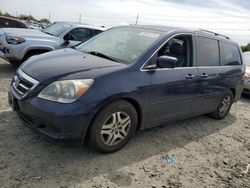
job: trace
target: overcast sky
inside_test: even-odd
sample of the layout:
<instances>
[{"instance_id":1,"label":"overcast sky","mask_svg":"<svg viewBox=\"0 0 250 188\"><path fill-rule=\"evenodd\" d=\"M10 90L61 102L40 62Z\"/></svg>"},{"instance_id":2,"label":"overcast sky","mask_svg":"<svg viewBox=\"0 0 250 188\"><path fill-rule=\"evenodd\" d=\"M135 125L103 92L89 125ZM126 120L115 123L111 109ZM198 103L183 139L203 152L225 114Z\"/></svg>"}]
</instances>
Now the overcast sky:
<instances>
[{"instance_id":1,"label":"overcast sky","mask_svg":"<svg viewBox=\"0 0 250 188\"><path fill-rule=\"evenodd\" d=\"M98 25L104 25L108 27L126 24L135 24L137 15L139 15L138 24L157 24L182 27L191 28L203 28L222 33L227 35L241 44L246 44L250 42L250 0L209 0L205 1L197 0L118 0L0 0L0 10L4 12L8 12L14 15L23 14L31 14L37 18L49 18L49 14L52 21L72 21Z\"/></svg>"}]
</instances>

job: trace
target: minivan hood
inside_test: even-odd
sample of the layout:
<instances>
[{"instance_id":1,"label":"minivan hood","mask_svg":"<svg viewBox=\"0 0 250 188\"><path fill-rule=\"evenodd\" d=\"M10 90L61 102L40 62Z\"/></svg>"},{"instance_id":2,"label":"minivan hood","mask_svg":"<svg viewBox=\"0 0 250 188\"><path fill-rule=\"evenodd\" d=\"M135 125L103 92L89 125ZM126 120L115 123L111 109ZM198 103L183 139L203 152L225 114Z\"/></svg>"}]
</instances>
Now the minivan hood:
<instances>
[{"instance_id":1,"label":"minivan hood","mask_svg":"<svg viewBox=\"0 0 250 188\"><path fill-rule=\"evenodd\" d=\"M67 48L67 49L58 50L50 52L40 55L32 57L25 62L21 67L22 71L40 82L47 80L53 79L53 80L62 78L71 74L77 73L94 69L98 69L111 67L118 66L125 66L125 65L112 61L102 58L85 53L78 51L74 49Z\"/></svg>"},{"instance_id":2,"label":"minivan hood","mask_svg":"<svg viewBox=\"0 0 250 188\"><path fill-rule=\"evenodd\" d=\"M6 36L16 36L24 38L57 38L53 36L45 33L39 30L32 29L28 29L12 28L5 28L1 30L6 33Z\"/></svg>"}]
</instances>

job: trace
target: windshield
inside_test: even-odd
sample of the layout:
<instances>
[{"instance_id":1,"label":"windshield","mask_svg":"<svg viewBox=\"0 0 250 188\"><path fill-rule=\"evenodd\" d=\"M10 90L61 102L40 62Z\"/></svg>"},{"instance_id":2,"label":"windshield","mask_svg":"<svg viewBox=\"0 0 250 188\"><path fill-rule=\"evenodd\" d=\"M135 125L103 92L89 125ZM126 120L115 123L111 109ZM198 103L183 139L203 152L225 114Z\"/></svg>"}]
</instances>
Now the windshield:
<instances>
[{"instance_id":1,"label":"windshield","mask_svg":"<svg viewBox=\"0 0 250 188\"><path fill-rule=\"evenodd\" d=\"M250 52L247 52L243 53L245 64L248 66L250 66Z\"/></svg>"},{"instance_id":2,"label":"windshield","mask_svg":"<svg viewBox=\"0 0 250 188\"><path fill-rule=\"evenodd\" d=\"M66 23L55 23L51 25L42 30L43 32L57 37L61 35L64 32L71 27L71 25Z\"/></svg>"},{"instance_id":3,"label":"windshield","mask_svg":"<svg viewBox=\"0 0 250 188\"><path fill-rule=\"evenodd\" d=\"M144 53L146 49L148 49L160 36L161 32L159 31L142 29L140 28L135 28L121 27L119 28L115 28L105 32L90 40L78 46L77 49L81 51L93 54L97 54L108 57L119 62L127 64L131 63Z\"/></svg>"}]
</instances>

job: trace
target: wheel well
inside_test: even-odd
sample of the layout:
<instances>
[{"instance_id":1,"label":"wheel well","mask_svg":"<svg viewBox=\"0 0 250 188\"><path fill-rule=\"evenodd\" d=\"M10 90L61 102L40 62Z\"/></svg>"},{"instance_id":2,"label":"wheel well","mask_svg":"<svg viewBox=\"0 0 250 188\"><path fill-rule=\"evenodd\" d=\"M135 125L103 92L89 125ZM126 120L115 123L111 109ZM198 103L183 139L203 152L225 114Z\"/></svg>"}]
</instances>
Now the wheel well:
<instances>
[{"instance_id":1,"label":"wheel well","mask_svg":"<svg viewBox=\"0 0 250 188\"><path fill-rule=\"evenodd\" d=\"M29 50L28 53L27 51L22 60L24 60L22 61L26 60L33 55L38 54L39 54L51 51L52 50L46 49L31 49L33 50Z\"/></svg>"},{"instance_id":2,"label":"wheel well","mask_svg":"<svg viewBox=\"0 0 250 188\"><path fill-rule=\"evenodd\" d=\"M138 131L141 127L142 121L142 116L143 116L141 107L139 103L135 100L130 98L125 98L121 100L124 100L130 103L131 105L132 103L132 105L136 110L138 117L138 122L137 129Z\"/></svg>"},{"instance_id":3,"label":"wheel well","mask_svg":"<svg viewBox=\"0 0 250 188\"><path fill-rule=\"evenodd\" d=\"M233 94L233 98L235 98L236 92L237 91L233 88L230 88L230 90L231 90Z\"/></svg>"}]
</instances>

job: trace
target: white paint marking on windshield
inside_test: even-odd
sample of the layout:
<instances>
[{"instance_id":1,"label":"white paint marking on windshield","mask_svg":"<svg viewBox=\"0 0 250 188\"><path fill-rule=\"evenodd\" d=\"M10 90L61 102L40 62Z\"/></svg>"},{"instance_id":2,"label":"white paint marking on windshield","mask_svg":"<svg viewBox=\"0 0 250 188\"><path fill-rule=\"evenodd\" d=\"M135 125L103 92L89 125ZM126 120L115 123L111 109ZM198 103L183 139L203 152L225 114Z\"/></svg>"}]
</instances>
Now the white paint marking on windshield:
<instances>
[{"instance_id":1,"label":"white paint marking on windshield","mask_svg":"<svg viewBox=\"0 0 250 188\"><path fill-rule=\"evenodd\" d=\"M159 34L152 33L146 32L142 32L138 35L143 36L155 38L159 37Z\"/></svg>"}]
</instances>

